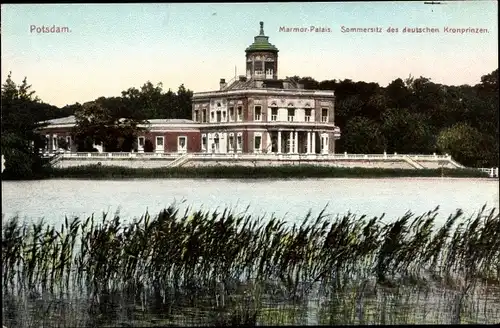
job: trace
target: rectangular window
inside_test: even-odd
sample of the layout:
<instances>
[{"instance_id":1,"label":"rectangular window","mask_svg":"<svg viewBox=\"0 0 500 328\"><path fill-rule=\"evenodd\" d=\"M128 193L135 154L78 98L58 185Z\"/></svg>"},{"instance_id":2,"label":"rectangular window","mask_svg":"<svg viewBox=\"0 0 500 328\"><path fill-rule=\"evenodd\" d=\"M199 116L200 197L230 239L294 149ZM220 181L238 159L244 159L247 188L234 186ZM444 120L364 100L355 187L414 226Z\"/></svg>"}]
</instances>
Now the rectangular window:
<instances>
[{"instance_id":1,"label":"rectangular window","mask_svg":"<svg viewBox=\"0 0 500 328\"><path fill-rule=\"evenodd\" d=\"M311 120L311 109L305 109L305 120L306 122L310 122Z\"/></svg>"},{"instance_id":2,"label":"rectangular window","mask_svg":"<svg viewBox=\"0 0 500 328\"><path fill-rule=\"evenodd\" d=\"M242 135L238 135L237 138L237 150L241 150L242 148Z\"/></svg>"},{"instance_id":3,"label":"rectangular window","mask_svg":"<svg viewBox=\"0 0 500 328\"><path fill-rule=\"evenodd\" d=\"M223 117L222 115L222 121L225 122L226 122L226 111L223 111L222 113Z\"/></svg>"},{"instance_id":4,"label":"rectangular window","mask_svg":"<svg viewBox=\"0 0 500 328\"><path fill-rule=\"evenodd\" d=\"M163 146L163 144L164 138L159 136L160 137L156 137L156 143L157 147L159 146Z\"/></svg>"},{"instance_id":5,"label":"rectangular window","mask_svg":"<svg viewBox=\"0 0 500 328\"><path fill-rule=\"evenodd\" d=\"M213 111L211 113L211 121L214 121L215 117L215 115Z\"/></svg>"},{"instance_id":6,"label":"rectangular window","mask_svg":"<svg viewBox=\"0 0 500 328\"><path fill-rule=\"evenodd\" d=\"M139 137L138 140L138 144L140 147L144 147L145 141L145 137Z\"/></svg>"},{"instance_id":7,"label":"rectangular window","mask_svg":"<svg viewBox=\"0 0 500 328\"><path fill-rule=\"evenodd\" d=\"M205 151L207 150L207 139L206 135L202 135L201 146L202 146L202 150Z\"/></svg>"},{"instance_id":8,"label":"rectangular window","mask_svg":"<svg viewBox=\"0 0 500 328\"><path fill-rule=\"evenodd\" d=\"M256 152L260 152L261 150L261 145L262 147L261 141L262 137L260 136L255 136L254 139L254 151Z\"/></svg>"},{"instance_id":9,"label":"rectangular window","mask_svg":"<svg viewBox=\"0 0 500 328\"><path fill-rule=\"evenodd\" d=\"M183 148L186 147L187 142L187 138L183 136L179 137L179 146Z\"/></svg>"},{"instance_id":10,"label":"rectangular window","mask_svg":"<svg viewBox=\"0 0 500 328\"><path fill-rule=\"evenodd\" d=\"M237 112L238 117L237 119L238 121L242 121L243 117L242 106L238 106L238 114Z\"/></svg>"},{"instance_id":11,"label":"rectangular window","mask_svg":"<svg viewBox=\"0 0 500 328\"><path fill-rule=\"evenodd\" d=\"M202 111L202 122L206 123L207 121L207 111L208 110L204 109Z\"/></svg>"},{"instance_id":12,"label":"rectangular window","mask_svg":"<svg viewBox=\"0 0 500 328\"><path fill-rule=\"evenodd\" d=\"M263 70L264 72L263 62L261 61L255 61L254 64L254 69L256 73L258 72L262 73Z\"/></svg>"},{"instance_id":13,"label":"rectangular window","mask_svg":"<svg viewBox=\"0 0 500 328\"><path fill-rule=\"evenodd\" d=\"M221 111L217 111L217 122L221 122Z\"/></svg>"},{"instance_id":14,"label":"rectangular window","mask_svg":"<svg viewBox=\"0 0 500 328\"><path fill-rule=\"evenodd\" d=\"M233 151L234 149L234 138L231 134L231 136L229 136L228 141L228 147L229 151Z\"/></svg>"},{"instance_id":15,"label":"rectangular window","mask_svg":"<svg viewBox=\"0 0 500 328\"><path fill-rule=\"evenodd\" d=\"M262 117L262 111L261 106L255 106L254 109L254 120L257 121L261 121Z\"/></svg>"},{"instance_id":16,"label":"rectangular window","mask_svg":"<svg viewBox=\"0 0 500 328\"><path fill-rule=\"evenodd\" d=\"M271 120L273 121L277 121L278 111L278 109L276 108L272 108L271 111Z\"/></svg>"},{"instance_id":17,"label":"rectangular window","mask_svg":"<svg viewBox=\"0 0 500 328\"><path fill-rule=\"evenodd\" d=\"M295 113L295 109L288 109L288 120L289 122L293 122L294 120Z\"/></svg>"},{"instance_id":18,"label":"rectangular window","mask_svg":"<svg viewBox=\"0 0 500 328\"><path fill-rule=\"evenodd\" d=\"M322 122L327 122L328 120L328 109L326 108L322 108Z\"/></svg>"},{"instance_id":19,"label":"rectangular window","mask_svg":"<svg viewBox=\"0 0 500 328\"><path fill-rule=\"evenodd\" d=\"M196 110L194 112L194 121L197 122L199 121L199 112L200 111Z\"/></svg>"},{"instance_id":20,"label":"rectangular window","mask_svg":"<svg viewBox=\"0 0 500 328\"><path fill-rule=\"evenodd\" d=\"M230 121L234 121L234 107L229 107L229 119Z\"/></svg>"},{"instance_id":21,"label":"rectangular window","mask_svg":"<svg viewBox=\"0 0 500 328\"><path fill-rule=\"evenodd\" d=\"M178 152L186 152L187 148L187 137L185 136L179 136L178 139Z\"/></svg>"}]
</instances>

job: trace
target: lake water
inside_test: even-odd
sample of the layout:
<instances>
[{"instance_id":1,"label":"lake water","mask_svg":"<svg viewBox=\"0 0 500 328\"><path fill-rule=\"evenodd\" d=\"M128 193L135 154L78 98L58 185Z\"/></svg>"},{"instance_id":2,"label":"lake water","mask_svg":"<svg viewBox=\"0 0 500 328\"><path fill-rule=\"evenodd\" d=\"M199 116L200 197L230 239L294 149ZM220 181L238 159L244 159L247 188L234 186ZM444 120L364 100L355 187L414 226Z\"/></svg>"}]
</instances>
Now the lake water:
<instances>
[{"instance_id":1,"label":"lake water","mask_svg":"<svg viewBox=\"0 0 500 328\"><path fill-rule=\"evenodd\" d=\"M489 207L499 208L499 181L495 179L415 178L392 178L390 179L318 179L288 180L239 180L159 179L103 180L70 180L66 179L31 181L2 181L2 215L8 218L16 214L29 220L44 218L51 223L61 223L65 215L85 217L93 213L100 217L104 211L113 214L118 210L124 219L142 216L147 209L153 215L175 201L184 200L183 209L188 205L194 208L212 209L230 207L240 212L248 206L251 214L268 215L273 213L290 221L303 219L310 209L316 215L326 206L328 214L341 214L349 212L378 216L386 212L386 220L403 215L408 210L420 214L440 206L440 219L445 220L447 216L461 208L468 214L476 212L485 204Z\"/></svg>"},{"instance_id":2,"label":"lake water","mask_svg":"<svg viewBox=\"0 0 500 328\"><path fill-rule=\"evenodd\" d=\"M317 214L327 205L327 214L342 214L349 211L361 215L378 216L385 212L387 222L410 210L418 215L440 206L440 223L459 208L471 215L485 205L499 209L499 181L494 179L402 178L397 179L326 179L284 180L206 180L180 179L78 180L8 181L2 182L2 214L6 217L18 215L31 221L44 217L48 223L60 225L66 215L84 217L95 213L99 218L102 212L114 213L118 209L124 219L139 217L147 210L154 214L176 201L184 200L182 207L212 209L229 207L241 212L248 206L250 213L262 215L274 213L291 221L303 219L309 210ZM459 290L423 289L401 286L397 290L366 287L365 282L352 280L353 289L330 299L312 296L296 306L285 296L276 296L286 288L283 283L277 285L276 290L266 284L265 291L277 299L262 297L263 304L257 322L268 325L354 323L436 324L463 323L494 323L500 319L499 294L493 287L483 292L470 291L461 312L455 310L464 297ZM214 311L220 295L213 292L196 298L196 304L177 302L179 297L164 299L161 305L154 303L154 295L137 290L131 299L124 298L121 291L112 297L103 292L98 303L87 299L79 291L76 299L60 297L54 294L36 298L27 298L6 288L3 295L3 324L9 327L57 326L62 327L75 327L78 323L93 326L105 319L109 326L123 326L123 322L137 326L151 326L152 322L165 325L212 325L220 310ZM238 288L224 296L229 299L238 295ZM182 294L186 301L194 290L186 289ZM238 301L224 309L243 308ZM357 293L355 307L351 302L353 294ZM241 302L247 302L248 296L240 296Z\"/></svg>"}]
</instances>

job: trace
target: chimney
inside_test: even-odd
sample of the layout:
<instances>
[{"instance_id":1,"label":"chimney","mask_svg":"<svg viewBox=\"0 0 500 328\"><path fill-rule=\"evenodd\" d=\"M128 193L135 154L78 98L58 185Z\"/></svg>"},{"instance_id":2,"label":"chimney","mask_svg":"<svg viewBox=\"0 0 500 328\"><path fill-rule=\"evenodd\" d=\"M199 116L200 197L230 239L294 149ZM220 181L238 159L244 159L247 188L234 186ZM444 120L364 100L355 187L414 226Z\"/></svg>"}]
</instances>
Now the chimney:
<instances>
[{"instance_id":1,"label":"chimney","mask_svg":"<svg viewBox=\"0 0 500 328\"><path fill-rule=\"evenodd\" d=\"M225 81L225 79L221 78L220 81L220 90L223 90L227 85Z\"/></svg>"}]
</instances>

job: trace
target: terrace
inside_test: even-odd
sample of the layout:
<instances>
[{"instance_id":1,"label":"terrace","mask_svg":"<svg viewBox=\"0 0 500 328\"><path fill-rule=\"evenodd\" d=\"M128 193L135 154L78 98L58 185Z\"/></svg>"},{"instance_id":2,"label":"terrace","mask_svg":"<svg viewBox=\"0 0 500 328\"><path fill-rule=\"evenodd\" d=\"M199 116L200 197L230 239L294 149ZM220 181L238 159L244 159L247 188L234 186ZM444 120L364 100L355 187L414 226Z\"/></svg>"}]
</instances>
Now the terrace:
<instances>
[{"instance_id":1,"label":"terrace","mask_svg":"<svg viewBox=\"0 0 500 328\"><path fill-rule=\"evenodd\" d=\"M448 154L443 155L431 154L433 155L411 154L386 154L388 153L378 154L297 154L257 153L212 153L208 152L198 153L138 153L134 152L130 153L126 152L65 152L51 158L51 163L60 164L64 167L64 162L77 161L82 165L91 164L91 162L97 160L103 165L111 164L114 165L120 161L133 161L130 165L133 166L135 161L139 167L139 162L155 160L158 161L166 161L166 164L157 163L161 166L181 166L191 161L201 165L204 163L223 162L259 163L266 165L272 165L289 164L293 162L300 164L306 164L304 163L323 165L356 167L362 164L371 163L377 165L384 162L391 163L397 163L404 165L408 168L418 169L442 167L461 168L465 167L458 163ZM175 165L169 164L175 161ZM49 157L50 153L45 155Z\"/></svg>"}]
</instances>

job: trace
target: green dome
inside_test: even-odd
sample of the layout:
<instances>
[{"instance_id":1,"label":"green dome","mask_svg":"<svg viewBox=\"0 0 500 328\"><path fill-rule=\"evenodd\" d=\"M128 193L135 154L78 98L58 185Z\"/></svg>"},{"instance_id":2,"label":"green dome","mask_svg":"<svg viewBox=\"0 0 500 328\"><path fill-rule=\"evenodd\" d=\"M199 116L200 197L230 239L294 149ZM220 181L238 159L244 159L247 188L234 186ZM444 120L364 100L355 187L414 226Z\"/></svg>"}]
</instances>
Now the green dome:
<instances>
[{"instance_id":1,"label":"green dome","mask_svg":"<svg viewBox=\"0 0 500 328\"><path fill-rule=\"evenodd\" d=\"M264 27L263 29L264 23L260 21L260 31L259 35L254 37L254 43L249 46L245 51L248 53L249 52L264 51L268 51L277 53L279 50L273 45L268 42L269 37L264 35L264 31Z\"/></svg>"}]
</instances>

